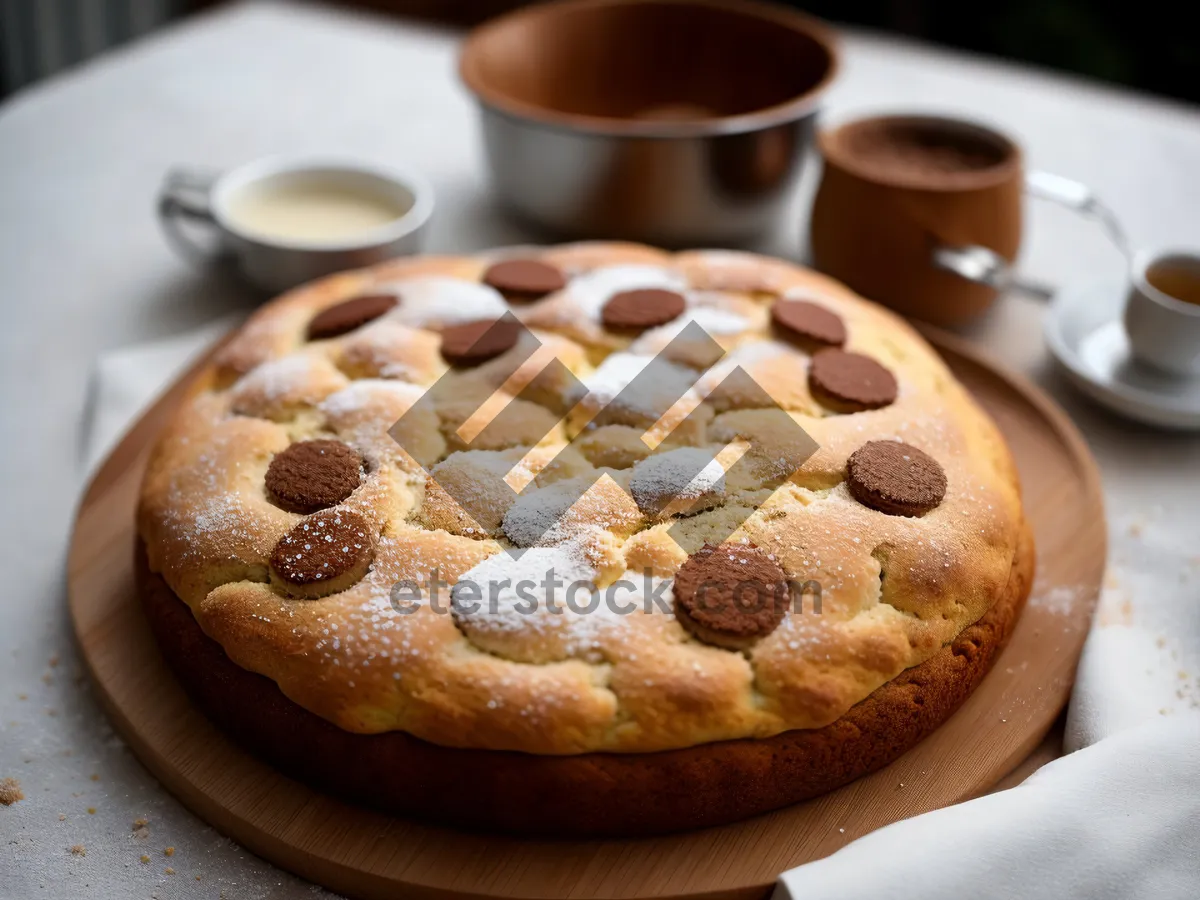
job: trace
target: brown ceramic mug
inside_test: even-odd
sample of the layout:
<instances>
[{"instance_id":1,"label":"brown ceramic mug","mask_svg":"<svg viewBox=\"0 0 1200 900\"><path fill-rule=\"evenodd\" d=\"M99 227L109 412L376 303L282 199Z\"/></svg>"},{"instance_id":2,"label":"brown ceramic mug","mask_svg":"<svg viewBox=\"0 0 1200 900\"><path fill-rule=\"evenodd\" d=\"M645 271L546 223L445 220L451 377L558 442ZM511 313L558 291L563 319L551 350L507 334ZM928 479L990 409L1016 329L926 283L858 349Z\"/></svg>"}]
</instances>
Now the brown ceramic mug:
<instances>
[{"instance_id":1,"label":"brown ceramic mug","mask_svg":"<svg viewBox=\"0 0 1200 900\"><path fill-rule=\"evenodd\" d=\"M820 134L818 143L825 167L811 216L811 241L815 265L865 296L892 307L905 314L943 325L957 324L982 313L992 302L1019 249L1022 227L1023 160L1020 148L1003 134L973 123L931 116L884 116L854 121Z\"/></svg>"}]
</instances>

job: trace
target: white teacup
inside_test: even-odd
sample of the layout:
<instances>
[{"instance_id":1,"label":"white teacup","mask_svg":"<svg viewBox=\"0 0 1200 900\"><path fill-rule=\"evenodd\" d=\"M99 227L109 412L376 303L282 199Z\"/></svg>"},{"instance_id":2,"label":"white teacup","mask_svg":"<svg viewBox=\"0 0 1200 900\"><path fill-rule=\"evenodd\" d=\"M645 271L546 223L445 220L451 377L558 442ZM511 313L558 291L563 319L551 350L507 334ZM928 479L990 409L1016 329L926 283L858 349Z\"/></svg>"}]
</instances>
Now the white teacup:
<instances>
[{"instance_id":1,"label":"white teacup","mask_svg":"<svg viewBox=\"0 0 1200 900\"><path fill-rule=\"evenodd\" d=\"M1200 252L1177 250L1138 253L1131 264L1130 283L1124 314L1124 325L1134 357L1141 363L1178 375L1200 375Z\"/></svg>"},{"instance_id":2,"label":"white teacup","mask_svg":"<svg viewBox=\"0 0 1200 900\"><path fill-rule=\"evenodd\" d=\"M252 162L222 174L175 169L166 176L159 197L159 216L168 238L185 256L207 262L221 260L231 263L241 276L266 291L277 292L337 271L370 265L397 256L417 253L434 205L432 189L420 175L394 167L330 157L272 157ZM184 219L215 229L218 239L210 250L198 245L181 225Z\"/></svg>"}]
</instances>

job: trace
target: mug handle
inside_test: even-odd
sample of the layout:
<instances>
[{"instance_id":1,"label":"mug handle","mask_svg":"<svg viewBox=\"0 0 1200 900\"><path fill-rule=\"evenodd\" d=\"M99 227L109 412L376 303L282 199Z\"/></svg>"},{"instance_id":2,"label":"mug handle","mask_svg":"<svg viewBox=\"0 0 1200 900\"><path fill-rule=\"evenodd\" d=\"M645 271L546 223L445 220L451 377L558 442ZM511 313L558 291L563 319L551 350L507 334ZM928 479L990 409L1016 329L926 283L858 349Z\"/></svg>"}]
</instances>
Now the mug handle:
<instances>
[{"instance_id":1,"label":"mug handle","mask_svg":"<svg viewBox=\"0 0 1200 900\"><path fill-rule=\"evenodd\" d=\"M1032 170L1025 175L1024 190L1030 196L1059 204L1085 217L1096 220L1120 251L1128 258L1130 254L1129 241L1113 211L1099 200L1091 188L1081 182L1041 170ZM1011 285L1013 278L1013 269L1009 262L991 249L976 245L953 246L936 244L932 252L932 262L935 267L955 274L965 279L1001 290Z\"/></svg>"},{"instance_id":2,"label":"mug handle","mask_svg":"<svg viewBox=\"0 0 1200 900\"><path fill-rule=\"evenodd\" d=\"M160 190L158 204L158 217L168 241L179 254L194 263L205 264L222 259L222 251L211 246L205 247L196 243L182 225L185 220L215 230L218 226L211 207L211 193L220 173L212 170L172 169L166 175Z\"/></svg>"},{"instance_id":3,"label":"mug handle","mask_svg":"<svg viewBox=\"0 0 1200 900\"><path fill-rule=\"evenodd\" d=\"M1097 221L1110 239L1125 257L1129 258L1131 254L1130 242L1114 212L1098 198L1091 188L1082 182L1041 170L1032 170L1025 176L1025 192L1031 196L1059 204L1083 216Z\"/></svg>"}]
</instances>

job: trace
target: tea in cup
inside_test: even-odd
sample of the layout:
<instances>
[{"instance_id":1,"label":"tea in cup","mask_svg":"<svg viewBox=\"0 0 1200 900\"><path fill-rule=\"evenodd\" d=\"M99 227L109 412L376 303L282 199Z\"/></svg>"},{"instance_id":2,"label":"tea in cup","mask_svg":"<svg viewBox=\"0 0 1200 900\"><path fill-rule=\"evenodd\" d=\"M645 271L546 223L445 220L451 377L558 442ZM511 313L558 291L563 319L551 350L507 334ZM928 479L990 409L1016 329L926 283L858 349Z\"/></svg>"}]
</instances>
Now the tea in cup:
<instances>
[{"instance_id":1,"label":"tea in cup","mask_svg":"<svg viewBox=\"0 0 1200 900\"><path fill-rule=\"evenodd\" d=\"M1177 375L1200 375L1200 251L1169 250L1136 254L1132 263L1124 316L1124 323L1133 356L1141 363Z\"/></svg>"}]
</instances>

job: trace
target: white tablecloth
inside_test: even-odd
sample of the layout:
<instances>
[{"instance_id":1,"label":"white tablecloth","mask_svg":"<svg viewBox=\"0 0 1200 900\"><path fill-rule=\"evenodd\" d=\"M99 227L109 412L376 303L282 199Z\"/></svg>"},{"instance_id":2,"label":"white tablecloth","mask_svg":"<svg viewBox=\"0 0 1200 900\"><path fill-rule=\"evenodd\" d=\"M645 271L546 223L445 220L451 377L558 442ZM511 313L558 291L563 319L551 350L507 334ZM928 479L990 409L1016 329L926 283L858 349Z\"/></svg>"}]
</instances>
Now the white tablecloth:
<instances>
[{"instance_id":1,"label":"white tablecloth","mask_svg":"<svg viewBox=\"0 0 1200 900\"><path fill-rule=\"evenodd\" d=\"M0 810L0 897L74 896L249 897L312 897L311 888L222 839L168 797L113 735L81 680L65 614L63 564L70 520L81 487L80 438L90 375L100 352L182 332L253 304L251 293L185 267L166 248L152 218L153 199L161 173L174 163L229 165L274 151L342 151L402 161L427 173L439 195L429 249L469 250L535 238L502 217L488 199L470 102L453 77L454 37L437 31L281 4L250 4L221 9L21 94L0 108L0 481L7 513L0 521L0 564L6 590L0 606L0 779L16 778L26 799ZM845 71L828 100L831 119L882 108L932 108L987 118L1021 137L1032 163L1090 181L1117 208L1140 243L1200 245L1200 182L1193 176L1200 153L1200 115L1195 110L1050 76L864 36L847 38ZM1162 719L1178 719L1197 704L1199 663L1152 601L1167 591L1198 593L1200 556L1188 537L1200 533L1200 439L1159 434L1115 419L1080 400L1046 364L1037 303L1012 296L968 334L1046 386L1074 416L1099 459L1107 490L1112 569L1101 610L1106 642L1134 641L1161 666L1176 667L1177 688L1162 691ZM1057 209L1031 207L1024 274L1048 285L1120 269L1101 236ZM804 194L778 235L758 249L794 258L799 253ZM1114 668L1099 675L1141 692L1140 671Z\"/></svg>"}]
</instances>

